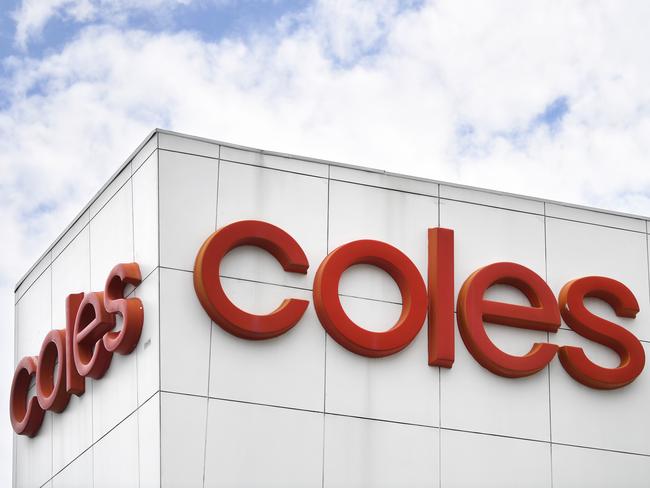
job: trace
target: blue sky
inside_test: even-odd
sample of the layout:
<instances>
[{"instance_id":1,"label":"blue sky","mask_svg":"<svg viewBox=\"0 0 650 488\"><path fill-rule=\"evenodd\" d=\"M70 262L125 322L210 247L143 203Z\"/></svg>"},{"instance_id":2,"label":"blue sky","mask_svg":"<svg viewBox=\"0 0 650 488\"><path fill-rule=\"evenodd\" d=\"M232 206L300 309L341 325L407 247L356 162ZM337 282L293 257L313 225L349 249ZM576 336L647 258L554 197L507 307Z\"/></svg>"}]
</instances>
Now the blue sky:
<instances>
[{"instance_id":1,"label":"blue sky","mask_svg":"<svg viewBox=\"0 0 650 488\"><path fill-rule=\"evenodd\" d=\"M282 16L292 12L300 12L309 3L305 0L277 0L267 1L245 0L237 2L197 2L187 5L177 4L170 7L162 7L152 10L142 8L130 10L125 9L124 18L110 18L99 16L83 21L76 20L63 9L51 17L43 27L42 31L30 38L26 46L20 47L15 44L16 25L12 18L12 12L19 10L22 1L7 1L9 6L0 20L0 34L2 41L0 45L0 57L5 58L9 56L29 56L40 57L48 53L58 51L77 36L81 28L108 23L119 25L124 29L136 28L151 32L191 30L207 41L213 41L225 36L232 37L242 37L268 29Z\"/></svg>"},{"instance_id":2,"label":"blue sky","mask_svg":"<svg viewBox=\"0 0 650 488\"><path fill-rule=\"evenodd\" d=\"M253 146L546 198L650 215L650 65L647 61L647 26L650 19L649 1L548 2L544 0L434 0L309 0L5 0L0 18L0 218L5 236L0 245L0 418L7 418L5 408L12 370L13 285L151 129L158 127ZM10 454L9 422L0 422L0 461ZM8 485L7 470L0 466L0 486Z\"/></svg>"}]
</instances>

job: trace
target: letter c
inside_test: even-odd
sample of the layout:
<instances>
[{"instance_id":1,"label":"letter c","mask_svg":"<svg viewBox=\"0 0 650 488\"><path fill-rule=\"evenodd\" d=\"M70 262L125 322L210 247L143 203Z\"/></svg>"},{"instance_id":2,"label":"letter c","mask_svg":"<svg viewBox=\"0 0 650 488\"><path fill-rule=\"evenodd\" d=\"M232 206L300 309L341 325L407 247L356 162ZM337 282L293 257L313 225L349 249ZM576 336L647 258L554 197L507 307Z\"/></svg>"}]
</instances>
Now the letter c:
<instances>
[{"instance_id":1,"label":"letter c","mask_svg":"<svg viewBox=\"0 0 650 488\"><path fill-rule=\"evenodd\" d=\"M194 268L194 285L196 293L203 307L214 322L233 335L246 339L259 340L275 337L287 332L300 320L308 305L308 301L292 298L284 300L276 310L266 315L258 315L245 312L232 303L224 291L220 281L220 264L225 255L238 246L251 245L264 249L276 258L285 271L306 274L309 264L301 247L289 234L274 225L260 221L249 220L234 223L217 230L204 242L197 255Z\"/></svg>"},{"instance_id":2,"label":"letter c","mask_svg":"<svg viewBox=\"0 0 650 488\"><path fill-rule=\"evenodd\" d=\"M26 435L33 438L38 432L43 421L45 412L39 404L36 395L28 399L31 377L36 375L37 367L37 357L32 357L28 356L21 359L16 368L12 383L10 398L10 414L12 426L15 432L20 435Z\"/></svg>"}]
</instances>

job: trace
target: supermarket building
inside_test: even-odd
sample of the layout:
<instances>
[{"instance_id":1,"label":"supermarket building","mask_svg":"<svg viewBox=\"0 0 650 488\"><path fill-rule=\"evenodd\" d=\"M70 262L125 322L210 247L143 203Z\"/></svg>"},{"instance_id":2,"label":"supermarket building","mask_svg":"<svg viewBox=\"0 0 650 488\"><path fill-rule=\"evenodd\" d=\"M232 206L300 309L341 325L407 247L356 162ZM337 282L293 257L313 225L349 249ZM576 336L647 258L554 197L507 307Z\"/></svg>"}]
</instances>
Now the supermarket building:
<instances>
[{"instance_id":1,"label":"supermarket building","mask_svg":"<svg viewBox=\"0 0 650 488\"><path fill-rule=\"evenodd\" d=\"M650 308L648 222L644 218L460 186L239 146L158 130L147 138L16 286L15 361L11 403L14 434L13 479L14 487L290 487L485 487L649 486L650 480L650 371L643 365L650 348Z\"/></svg>"}]
</instances>

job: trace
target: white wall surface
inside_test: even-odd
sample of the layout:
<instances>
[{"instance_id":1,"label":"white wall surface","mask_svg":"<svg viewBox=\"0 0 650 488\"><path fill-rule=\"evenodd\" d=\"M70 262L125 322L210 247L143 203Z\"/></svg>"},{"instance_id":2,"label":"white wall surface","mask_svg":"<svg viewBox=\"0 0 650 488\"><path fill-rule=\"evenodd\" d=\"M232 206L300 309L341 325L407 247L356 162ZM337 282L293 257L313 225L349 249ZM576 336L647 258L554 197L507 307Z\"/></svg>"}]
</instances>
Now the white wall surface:
<instances>
[{"instance_id":1,"label":"white wall surface","mask_svg":"<svg viewBox=\"0 0 650 488\"><path fill-rule=\"evenodd\" d=\"M212 323L194 294L191 270L200 244L217 228L242 219L265 220L288 231L304 249L311 265L306 276L287 273L264 251L241 247L227 256L221 269L223 287L234 303L251 312L268 313L285 297L310 299L314 272L328 252L349 241L367 237L392 243L410 257L426 278L428 228L440 225L455 230L455 292L474 269L500 260L524 264L545 278L555 293L570 279L598 273L620 280L634 291L642 310L636 320L619 319L604 305L593 301L588 307L634 331L650 354L650 302L647 221L539 201L246 150L159 132L125 167L36 266L17 290L16 358L37 354L46 331L64 326L64 299L68 293L100 289L110 268L119 261L139 261L146 280L134 291L145 303L145 327L135 353L115 357L105 379L89 382L85 396L74 398L65 413L48 415L37 438L15 437L15 486L197 486L204 487L259 486L304 487L369 486L502 487L647 486L650 482L650 373L647 368L633 384L615 391L597 391L574 382L555 359L548 368L531 377L516 380L498 377L479 366L456 335L456 362L450 370L427 366L426 325L411 345L393 356L375 360L351 354L326 335L311 305L298 325L282 336L266 341L242 341ZM339 291L349 316L371 330L385 330L397 319L401 308L399 291L388 275L369 266L356 266L344 274ZM589 356L605 365L616 365L617 357L607 349L580 338L564 324L557 335L488 325L489 337L506 352L523 355L534 341L583 346ZM489 297L524 304L521 293L495 286Z\"/></svg>"},{"instance_id":2,"label":"white wall surface","mask_svg":"<svg viewBox=\"0 0 650 488\"><path fill-rule=\"evenodd\" d=\"M84 486L121 486L116 476L130 480L134 477L137 486L139 472L146 472L146 456L138 456L139 427L143 428L142 412L159 417L159 407L153 413L142 407L159 391L158 235L157 186L158 152L153 144L148 144L116 177L99 195L64 234L17 289L16 362L25 355L38 355L40 343L51 328L65 329L65 299L68 294L103 290L108 273L118 262L132 262L136 254L144 280L134 293L142 300L146 311L143 332L136 350L128 356L115 355L107 374L100 380L86 380L86 392L80 397L73 396L62 414L48 413L37 437L14 436L14 485L18 487L40 486L48 482L53 487ZM105 462L107 458L119 463L123 456L125 464L119 469ZM160 434L157 420L152 430L155 435ZM158 460L160 451L157 445L152 447Z\"/></svg>"}]
</instances>

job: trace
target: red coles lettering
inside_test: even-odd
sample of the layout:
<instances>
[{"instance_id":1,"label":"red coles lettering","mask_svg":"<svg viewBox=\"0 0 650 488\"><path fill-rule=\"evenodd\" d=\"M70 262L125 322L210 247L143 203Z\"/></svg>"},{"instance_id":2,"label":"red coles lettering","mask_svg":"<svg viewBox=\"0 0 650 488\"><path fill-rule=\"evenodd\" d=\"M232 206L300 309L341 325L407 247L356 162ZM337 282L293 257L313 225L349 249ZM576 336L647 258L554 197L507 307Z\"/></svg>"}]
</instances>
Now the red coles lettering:
<instances>
[{"instance_id":1,"label":"red coles lettering","mask_svg":"<svg viewBox=\"0 0 650 488\"><path fill-rule=\"evenodd\" d=\"M110 364L113 352L127 354L135 348L141 333L144 315L142 303L138 298L124 298L125 284L138 285L141 280L139 266L134 263L117 265L110 273L105 291L71 294L66 298L66 329L52 329L43 340L39 356L22 358L15 371L10 396L10 417L15 433L31 436L36 435L43 421L45 411L61 412L66 408L71 394L82 395L85 390L85 377L99 379L104 375ZM115 331L115 314L122 316L122 328ZM30 385L35 377L36 395L30 397Z\"/></svg>"}]
</instances>

